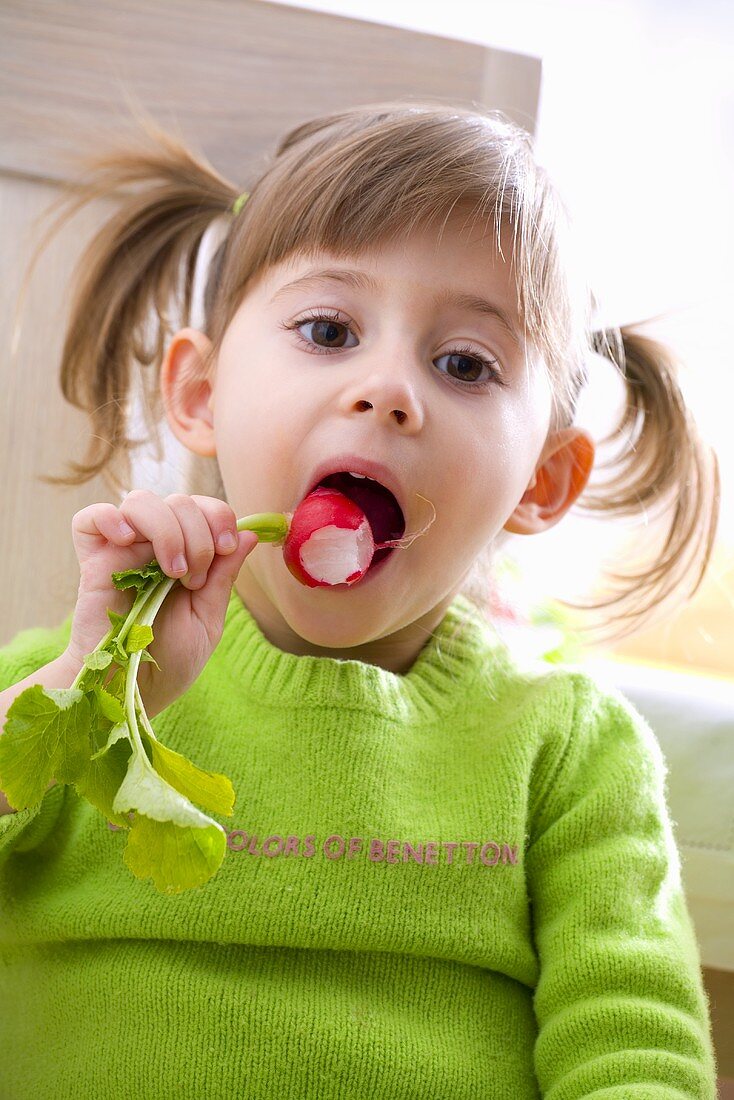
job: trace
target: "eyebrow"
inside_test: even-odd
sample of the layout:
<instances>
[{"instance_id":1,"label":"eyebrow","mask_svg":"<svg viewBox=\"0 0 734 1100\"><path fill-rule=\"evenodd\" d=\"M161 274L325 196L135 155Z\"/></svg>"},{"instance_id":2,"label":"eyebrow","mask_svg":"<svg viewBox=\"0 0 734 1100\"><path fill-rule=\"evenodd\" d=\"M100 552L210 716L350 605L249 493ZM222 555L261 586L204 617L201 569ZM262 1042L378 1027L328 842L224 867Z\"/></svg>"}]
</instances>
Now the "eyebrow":
<instances>
[{"instance_id":1,"label":"eyebrow","mask_svg":"<svg viewBox=\"0 0 734 1100\"><path fill-rule=\"evenodd\" d=\"M430 305L434 310L442 306L450 305L465 311L493 317L499 321L519 346L520 340L512 321L501 307L480 296L443 287L432 299ZM380 283L366 272L335 268L311 270L297 279L281 287L271 298L271 305L287 292L297 288L303 288L318 283L332 281L360 290L380 291Z\"/></svg>"}]
</instances>

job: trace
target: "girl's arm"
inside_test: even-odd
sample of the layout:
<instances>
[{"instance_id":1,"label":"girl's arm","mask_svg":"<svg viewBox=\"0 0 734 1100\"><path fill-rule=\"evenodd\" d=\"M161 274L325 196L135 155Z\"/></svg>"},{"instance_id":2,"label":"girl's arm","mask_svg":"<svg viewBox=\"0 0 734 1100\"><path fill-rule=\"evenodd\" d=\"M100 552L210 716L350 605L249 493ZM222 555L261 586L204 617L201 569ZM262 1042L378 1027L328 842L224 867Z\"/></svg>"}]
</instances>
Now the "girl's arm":
<instances>
[{"instance_id":1,"label":"girl's arm","mask_svg":"<svg viewBox=\"0 0 734 1100\"><path fill-rule=\"evenodd\" d=\"M533 1064L545 1100L574 1100L598 1095L606 1100L716 1100L716 1073L708 1002L703 983L700 956L681 881L679 857L666 801L664 756L645 718L619 693L602 688L586 673L572 672L575 716L556 770L535 813L525 862L540 969L534 1004L539 1029Z\"/></svg>"}]
</instances>

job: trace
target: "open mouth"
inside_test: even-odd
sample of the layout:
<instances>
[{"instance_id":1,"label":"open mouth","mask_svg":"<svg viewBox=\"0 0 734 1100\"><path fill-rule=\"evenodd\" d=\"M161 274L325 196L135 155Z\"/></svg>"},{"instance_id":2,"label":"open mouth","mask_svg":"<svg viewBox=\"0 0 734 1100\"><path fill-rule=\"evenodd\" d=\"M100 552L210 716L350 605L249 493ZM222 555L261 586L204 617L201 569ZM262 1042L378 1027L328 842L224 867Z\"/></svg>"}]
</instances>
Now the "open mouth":
<instances>
[{"instance_id":1,"label":"open mouth","mask_svg":"<svg viewBox=\"0 0 734 1100\"><path fill-rule=\"evenodd\" d=\"M401 508L392 492L380 483L368 477L358 478L345 471L329 475L317 484L334 489L342 493L360 507L365 514L370 525L375 544L402 538L405 532L405 520ZM395 547L384 547L375 551L370 568L376 565L393 551Z\"/></svg>"}]
</instances>

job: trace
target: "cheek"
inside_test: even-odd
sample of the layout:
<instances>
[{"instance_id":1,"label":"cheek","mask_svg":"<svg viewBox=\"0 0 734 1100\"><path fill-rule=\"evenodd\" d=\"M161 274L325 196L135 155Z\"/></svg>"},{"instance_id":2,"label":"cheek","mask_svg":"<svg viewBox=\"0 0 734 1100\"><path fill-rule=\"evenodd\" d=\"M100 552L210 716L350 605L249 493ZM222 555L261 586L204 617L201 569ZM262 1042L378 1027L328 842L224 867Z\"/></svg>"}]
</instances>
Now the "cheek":
<instances>
[{"instance_id":1,"label":"cheek","mask_svg":"<svg viewBox=\"0 0 734 1100\"><path fill-rule=\"evenodd\" d=\"M261 453L263 441L273 436L281 423L286 407L277 389L277 382L257 361L242 354L235 362L228 362L222 372L221 383L217 388L215 410L215 431L218 446L230 447L234 444L241 449L257 446Z\"/></svg>"},{"instance_id":2,"label":"cheek","mask_svg":"<svg viewBox=\"0 0 734 1100\"><path fill-rule=\"evenodd\" d=\"M454 522L465 521L468 538L475 530L479 543L503 525L516 506L525 490L533 468L533 449L536 433L528 428L527 416L514 416L512 410L498 408L482 416L481 422L466 425L454 446L444 448L442 453L451 455L449 464L444 463L442 482L445 487L443 496L447 514L454 516Z\"/></svg>"},{"instance_id":3,"label":"cheek","mask_svg":"<svg viewBox=\"0 0 734 1100\"><path fill-rule=\"evenodd\" d=\"M224 387L218 392L214 410L214 423L217 457L228 497L240 515L260 511L292 511L295 487L303 475L298 464L304 419L298 412L298 402L281 400L271 385L252 385L249 379L237 379L236 384Z\"/></svg>"}]
</instances>

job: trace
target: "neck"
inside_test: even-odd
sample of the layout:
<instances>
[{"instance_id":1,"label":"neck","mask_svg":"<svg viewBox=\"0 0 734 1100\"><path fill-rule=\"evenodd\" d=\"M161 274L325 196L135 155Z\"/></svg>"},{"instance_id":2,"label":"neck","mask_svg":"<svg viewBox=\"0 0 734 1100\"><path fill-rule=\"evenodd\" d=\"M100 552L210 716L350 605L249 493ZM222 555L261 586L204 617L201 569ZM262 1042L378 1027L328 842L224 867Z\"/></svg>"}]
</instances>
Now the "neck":
<instances>
[{"instance_id":1,"label":"neck","mask_svg":"<svg viewBox=\"0 0 734 1100\"><path fill-rule=\"evenodd\" d=\"M294 631L245 565L235 583L235 589L265 637L273 645L285 652L298 656L328 657L341 660L353 660L375 665L387 671L400 675L407 673L443 618L455 595L451 593L422 617L402 628L384 637L344 649L318 646L308 641Z\"/></svg>"}]
</instances>

